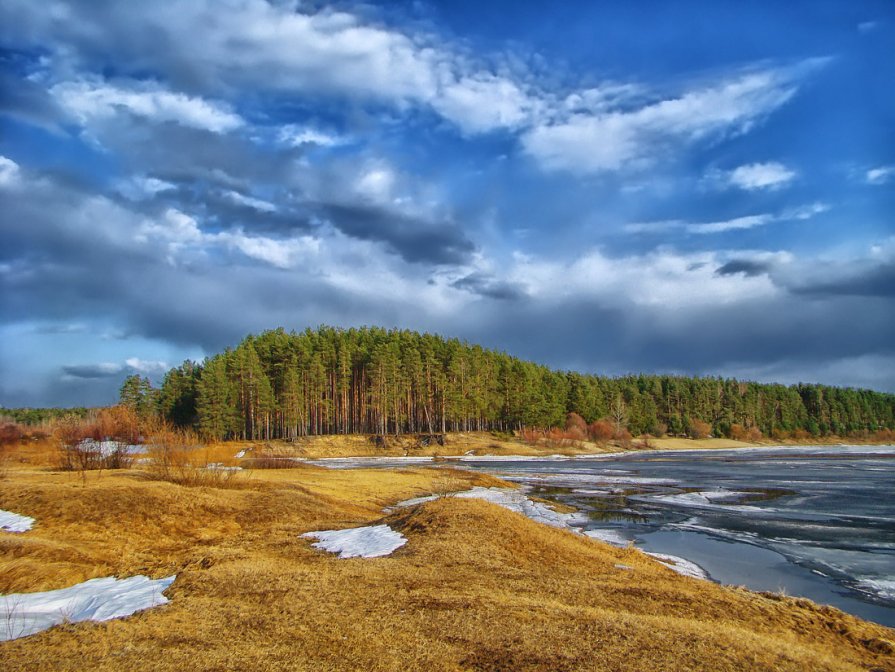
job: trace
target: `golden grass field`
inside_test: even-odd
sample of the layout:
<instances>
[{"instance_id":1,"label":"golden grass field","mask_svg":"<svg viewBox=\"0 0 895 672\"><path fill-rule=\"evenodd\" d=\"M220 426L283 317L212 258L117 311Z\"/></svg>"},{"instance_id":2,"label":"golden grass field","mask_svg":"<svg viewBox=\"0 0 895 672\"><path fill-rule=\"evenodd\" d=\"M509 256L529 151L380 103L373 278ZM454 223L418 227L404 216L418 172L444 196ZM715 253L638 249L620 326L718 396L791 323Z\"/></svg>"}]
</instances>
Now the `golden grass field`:
<instances>
[{"instance_id":1,"label":"golden grass field","mask_svg":"<svg viewBox=\"0 0 895 672\"><path fill-rule=\"evenodd\" d=\"M387 470L329 470L313 467L249 471L210 486L192 487L162 481L139 469L75 474L39 465L39 451L33 448L28 462L12 459L0 484L0 508L35 517L35 529L23 534L0 533L0 593L56 589L97 576L146 574L156 578L177 573L168 604L116 621L61 626L27 638L0 643L0 670L866 670L895 670L895 632L809 601L730 588L680 576L634 549L618 549L564 530L550 528L486 502L446 497L387 516L382 508L411 496L500 483L491 477L442 468ZM342 560L313 548L302 532L354 526L386 521L410 540L388 558Z\"/></svg>"}]
</instances>

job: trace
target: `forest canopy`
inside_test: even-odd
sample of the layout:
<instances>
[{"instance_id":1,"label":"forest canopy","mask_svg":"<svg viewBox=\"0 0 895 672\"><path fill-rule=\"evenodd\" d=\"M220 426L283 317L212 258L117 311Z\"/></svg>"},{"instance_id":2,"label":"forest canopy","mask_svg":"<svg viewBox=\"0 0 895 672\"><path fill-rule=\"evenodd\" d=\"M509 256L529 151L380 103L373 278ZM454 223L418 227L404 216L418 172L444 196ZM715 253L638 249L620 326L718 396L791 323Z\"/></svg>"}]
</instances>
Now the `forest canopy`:
<instances>
[{"instance_id":1,"label":"forest canopy","mask_svg":"<svg viewBox=\"0 0 895 672\"><path fill-rule=\"evenodd\" d=\"M199 363L187 361L167 373L160 388L154 389L147 379L131 375L122 387L122 402L144 414L155 413L177 426L196 428L208 438L289 439L304 435L358 433L389 434L483 430L505 431L563 426L572 412L589 424L604 420L633 434L707 434L743 438L747 436L858 435L895 428L895 394L811 384L787 386L718 378L659 375L628 375L614 378L556 370L458 340L406 330L322 328L295 333L278 329L247 337L238 345Z\"/></svg>"}]
</instances>

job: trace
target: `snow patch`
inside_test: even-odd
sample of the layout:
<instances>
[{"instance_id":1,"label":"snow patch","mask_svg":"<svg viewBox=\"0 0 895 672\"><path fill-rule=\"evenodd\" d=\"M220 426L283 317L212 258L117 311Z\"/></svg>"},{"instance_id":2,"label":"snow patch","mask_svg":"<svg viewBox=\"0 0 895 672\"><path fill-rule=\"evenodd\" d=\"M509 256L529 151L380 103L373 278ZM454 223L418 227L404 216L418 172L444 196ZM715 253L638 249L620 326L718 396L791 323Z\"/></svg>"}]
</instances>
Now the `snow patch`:
<instances>
[{"instance_id":1,"label":"snow patch","mask_svg":"<svg viewBox=\"0 0 895 672\"><path fill-rule=\"evenodd\" d=\"M488 488L479 486L467 491L458 492L447 496L461 498L482 499L519 513L531 519L554 527L581 531L574 527L587 521L587 517L579 513L559 513L555 511L546 504L533 501L518 490L492 487ZM432 495L403 501L395 506L399 507L406 507L433 500L438 495Z\"/></svg>"},{"instance_id":2,"label":"snow patch","mask_svg":"<svg viewBox=\"0 0 895 672\"><path fill-rule=\"evenodd\" d=\"M611 529L593 529L584 531L584 535L611 545L623 548L627 547L631 541L618 531Z\"/></svg>"},{"instance_id":3,"label":"snow patch","mask_svg":"<svg viewBox=\"0 0 895 672\"><path fill-rule=\"evenodd\" d=\"M65 589L43 592L0 595L0 642L31 635L64 622L101 621L124 617L145 609L164 604L169 600L162 594L175 580L176 576L155 580L140 575L124 579L112 577L92 579Z\"/></svg>"},{"instance_id":4,"label":"snow patch","mask_svg":"<svg viewBox=\"0 0 895 672\"><path fill-rule=\"evenodd\" d=\"M671 555L656 553L645 553L657 560L665 566L680 574L693 578L705 580L709 580L709 575L697 564L680 557Z\"/></svg>"},{"instance_id":5,"label":"snow patch","mask_svg":"<svg viewBox=\"0 0 895 672\"><path fill-rule=\"evenodd\" d=\"M244 458L246 454L246 450L240 450L235 456L235 458L240 459Z\"/></svg>"},{"instance_id":6,"label":"snow patch","mask_svg":"<svg viewBox=\"0 0 895 672\"><path fill-rule=\"evenodd\" d=\"M334 553L339 553L340 558L362 557L367 558L387 556L408 542L402 534L391 529L387 524L339 530L334 530L310 532L300 535L306 538L315 538L320 540L312 545L316 548Z\"/></svg>"},{"instance_id":7,"label":"snow patch","mask_svg":"<svg viewBox=\"0 0 895 672\"><path fill-rule=\"evenodd\" d=\"M20 533L25 532L31 529L36 519L4 510L0 510L0 529L9 532Z\"/></svg>"}]
</instances>

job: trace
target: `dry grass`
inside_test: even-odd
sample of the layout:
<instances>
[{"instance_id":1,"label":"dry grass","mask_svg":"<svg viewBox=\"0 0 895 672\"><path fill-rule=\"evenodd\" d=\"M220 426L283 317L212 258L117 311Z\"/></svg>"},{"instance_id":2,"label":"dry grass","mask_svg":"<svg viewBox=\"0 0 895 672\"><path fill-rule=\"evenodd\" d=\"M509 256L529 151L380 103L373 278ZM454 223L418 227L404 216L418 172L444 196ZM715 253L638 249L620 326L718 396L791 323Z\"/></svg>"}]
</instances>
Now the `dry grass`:
<instances>
[{"instance_id":1,"label":"dry grass","mask_svg":"<svg viewBox=\"0 0 895 672\"><path fill-rule=\"evenodd\" d=\"M0 592L59 588L95 576L143 573L158 577L178 573L169 605L110 623L69 625L0 645L0 667L6 670L640 670L828 670L895 669L895 632L807 602L717 586L679 576L635 550L620 550L565 531L549 528L485 502L446 497L384 518L410 540L389 558L342 560L313 549L299 533L383 520L381 509L395 501L460 485L494 484L493 478L445 469L377 470L330 470L309 468L253 472L244 489L192 488L141 478L139 471L90 474L84 484L74 475L15 469L0 490L0 507L36 517L36 529L22 535L0 534Z\"/></svg>"}]
</instances>

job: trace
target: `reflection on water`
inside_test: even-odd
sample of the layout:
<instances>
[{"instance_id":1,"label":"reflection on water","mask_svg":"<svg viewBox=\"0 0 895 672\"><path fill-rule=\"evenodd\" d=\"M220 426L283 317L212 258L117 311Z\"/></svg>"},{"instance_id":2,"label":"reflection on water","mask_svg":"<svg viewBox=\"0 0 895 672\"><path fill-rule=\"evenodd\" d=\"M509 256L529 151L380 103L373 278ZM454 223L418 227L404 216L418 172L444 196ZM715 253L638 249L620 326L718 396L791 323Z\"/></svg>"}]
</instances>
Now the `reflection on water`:
<instances>
[{"instance_id":1,"label":"reflection on water","mask_svg":"<svg viewBox=\"0 0 895 672\"><path fill-rule=\"evenodd\" d=\"M895 626L895 461L895 447L797 447L742 450L633 453L595 459L559 459L552 461L496 461L463 463L464 467L482 470L528 485L536 495L576 507L589 514L589 529L609 531L609 538L632 541L645 550L684 557L700 565L714 580L764 590L784 590L787 594L807 597L890 626Z\"/></svg>"}]
</instances>

